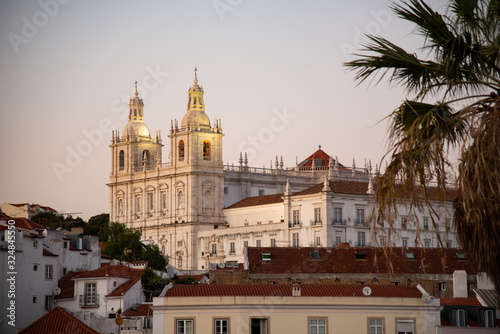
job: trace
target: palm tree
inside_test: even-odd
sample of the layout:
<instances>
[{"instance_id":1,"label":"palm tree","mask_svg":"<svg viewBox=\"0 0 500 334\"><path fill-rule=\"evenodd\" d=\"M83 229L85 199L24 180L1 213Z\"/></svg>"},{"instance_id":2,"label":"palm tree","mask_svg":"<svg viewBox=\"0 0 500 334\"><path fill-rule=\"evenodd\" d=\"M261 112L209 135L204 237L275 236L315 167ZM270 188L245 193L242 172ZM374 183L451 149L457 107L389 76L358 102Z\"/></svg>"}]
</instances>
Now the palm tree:
<instances>
[{"instance_id":1,"label":"palm tree","mask_svg":"<svg viewBox=\"0 0 500 334\"><path fill-rule=\"evenodd\" d=\"M426 205L432 214L432 223L436 225L434 217L438 217L431 199L437 195L445 201L450 192L449 183L457 172L454 189L454 222L460 244L470 255L478 270L486 272L500 293L500 67L500 0L451 0L445 13L441 14L435 11L423 0L408 0L398 4L392 4L391 9L398 17L416 25L416 29L424 38L421 56L408 52L380 36L368 36L370 41L355 60L344 64L350 69L356 71L356 80L360 83L370 77L388 77L389 81L404 86L408 95L403 103L387 117L390 121L389 150L385 157L390 161L384 173L378 177L376 195L377 209L376 216L390 220L395 211L396 204L403 191L415 209ZM458 168L453 162L455 153L459 153Z\"/></svg>"}]
</instances>

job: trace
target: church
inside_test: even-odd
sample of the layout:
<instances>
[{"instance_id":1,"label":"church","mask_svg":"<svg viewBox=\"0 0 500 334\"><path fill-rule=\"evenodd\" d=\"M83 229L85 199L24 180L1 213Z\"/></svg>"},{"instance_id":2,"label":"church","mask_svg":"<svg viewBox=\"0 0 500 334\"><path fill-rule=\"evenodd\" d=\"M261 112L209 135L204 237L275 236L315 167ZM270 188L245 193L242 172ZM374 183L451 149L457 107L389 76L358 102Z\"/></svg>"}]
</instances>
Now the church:
<instances>
[{"instance_id":1,"label":"church","mask_svg":"<svg viewBox=\"0 0 500 334\"><path fill-rule=\"evenodd\" d=\"M238 165L224 165L222 155L223 133L221 119L216 119L212 122L205 111L204 90L198 82L196 69L194 82L188 91L187 109L181 121L172 120L169 132L168 161L164 162L162 154L163 142L160 130L151 133L145 122L144 102L139 96L136 83L135 95L130 98L128 122L122 132L113 131L110 148L112 159L109 187L110 191L110 221L124 223L127 227L141 231L143 242L155 244L174 266L182 270L207 270L212 263L222 267L242 263L248 246L276 247L283 246L306 247L331 247L339 245L366 246L390 243L396 246L411 247L415 246L434 247L443 244L448 247L458 247L454 231L451 225L452 211L451 200L440 206L437 225L430 212L421 212L418 216L406 215L402 204L400 217L396 217L398 234L380 222L376 225L369 223L373 205L374 186L372 180L379 172L377 166L373 172L370 163L361 168L345 166L319 148L313 154L291 168L284 168L283 159L276 156L274 167L249 167L246 153L240 153Z\"/></svg>"}]
</instances>

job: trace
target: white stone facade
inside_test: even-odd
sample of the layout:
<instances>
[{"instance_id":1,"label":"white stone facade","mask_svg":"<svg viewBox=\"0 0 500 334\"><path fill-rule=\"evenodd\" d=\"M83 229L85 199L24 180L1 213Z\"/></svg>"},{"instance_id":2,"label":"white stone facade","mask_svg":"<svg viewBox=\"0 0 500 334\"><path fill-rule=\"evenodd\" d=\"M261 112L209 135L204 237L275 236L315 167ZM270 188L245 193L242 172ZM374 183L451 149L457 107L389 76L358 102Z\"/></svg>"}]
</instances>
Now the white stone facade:
<instances>
[{"instance_id":1,"label":"white stone facade","mask_svg":"<svg viewBox=\"0 0 500 334\"><path fill-rule=\"evenodd\" d=\"M368 185L372 174L371 163L362 168L346 167L320 149L307 159L288 170L277 156L274 166L257 168L249 166L246 154L240 154L239 165L222 164L222 123L217 119L211 124L205 110L203 91L195 75L195 82L188 92L188 107L180 125L177 120L171 122L169 156L168 163L162 162L162 140L159 130L152 137L144 121L143 101L136 94L130 101L130 117L121 137L116 131L112 139L112 168L110 176L110 221L125 223L128 227L141 230L143 240L156 244L174 266L182 270L208 270L208 263L232 261L242 262L245 241L248 245L277 246L306 246L333 246L340 242L348 242L353 246L359 244L374 245L376 239L380 243L379 230L367 225L373 187ZM288 188L298 193L322 182L326 179L333 180L365 183L365 188L356 194L325 192L289 197L285 202L234 209L224 209L251 196L265 196L285 193L288 181ZM415 246L417 217L405 217L402 205L402 218L408 218L406 229L402 229L397 237L393 232L390 241L397 246ZM438 245L428 217L423 213L417 218L421 226L426 217L428 229L423 228L418 245L433 247ZM442 238L457 247L454 234L451 230ZM294 211L298 211L299 223L289 226L289 221L293 222ZM442 220L449 223L452 216L450 205L446 217ZM342 210L340 222L334 219L338 207ZM361 220L357 216L362 208L364 216ZM379 173L376 166L374 174Z\"/></svg>"}]
</instances>

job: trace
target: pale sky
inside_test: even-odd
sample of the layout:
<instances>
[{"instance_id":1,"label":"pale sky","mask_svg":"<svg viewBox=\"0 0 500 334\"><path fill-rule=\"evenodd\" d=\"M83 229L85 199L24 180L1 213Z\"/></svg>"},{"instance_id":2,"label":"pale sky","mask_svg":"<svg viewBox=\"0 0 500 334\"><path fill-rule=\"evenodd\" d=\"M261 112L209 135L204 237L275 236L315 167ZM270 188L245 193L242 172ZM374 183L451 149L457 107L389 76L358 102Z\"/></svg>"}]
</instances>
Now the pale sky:
<instances>
[{"instance_id":1,"label":"pale sky","mask_svg":"<svg viewBox=\"0 0 500 334\"><path fill-rule=\"evenodd\" d=\"M171 119L181 120L186 110L188 88L193 84L193 67L198 66L198 78L205 91L206 112L210 119L220 118L225 136L223 142L223 163L237 163L240 151L248 152L251 167L268 167L276 155L283 156L286 166L294 167L297 156L300 162L320 146L325 152L338 158L341 163L350 166L354 157L359 168L367 158L378 163L386 150L386 122L378 123L405 98L403 90L387 83L355 85L353 72L349 72L341 65L348 59L348 52L361 48L363 32L377 33L412 50L419 48L421 39L415 36L411 26L396 18L388 9L388 1L376 0L339 1L323 0L308 1L276 0L170 0L156 1L0 0L0 94L1 108L0 203L30 202L52 207L61 212L81 212L84 219L109 211L110 141L110 129L122 131L126 124L127 104L136 79L145 104L145 120L150 131L161 130L164 143L163 162L168 160L168 134ZM432 0L433 8L442 8L444 0Z\"/></svg>"}]
</instances>

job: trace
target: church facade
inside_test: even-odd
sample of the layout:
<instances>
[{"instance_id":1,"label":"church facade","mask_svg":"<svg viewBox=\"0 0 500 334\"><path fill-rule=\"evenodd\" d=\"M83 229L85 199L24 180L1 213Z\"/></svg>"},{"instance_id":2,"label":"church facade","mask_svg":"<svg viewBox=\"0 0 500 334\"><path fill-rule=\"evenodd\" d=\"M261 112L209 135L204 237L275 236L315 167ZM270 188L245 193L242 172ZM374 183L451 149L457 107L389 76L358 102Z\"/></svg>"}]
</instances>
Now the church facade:
<instances>
[{"instance_id":1,"label":"church facade","mask_svg":"<svg viewBox=\"0 0 500 334\"><path fill-rule=\"evenodd\" d=\"M222 156L223 133L221 119L211 122L205 111L204 92L195 72L194 84L189 88L187 110L180 123L172 119L168 139L168 162L164 162L162 154L163 142L160 131L150 132L145 122L144 103L136 90L129 103L129 120L122 133L113 131L111 146L112 160L109 186L110 192L110 221L124 223L127 227L141 231L143 241L156 244L172 265L182 270L207 270L211 263L227 263L242 262L246 246L330 246L351 241L352 246L359 244L360 232L366 233L362 245L376 245L379 232L369 226L368 215L360 217L361 208L369 213L373 191L372 177L379 171L372 172L371 163L362 168L344 166L320 149L291 169L284 168L283 159L277 157L273 168L250 168L245 154L241 153L238 165L224 165ZM454 232L442 237L455 243ZM357 193L342 194L343 189L355 188ZM447 218L452 215L451 206L443 209ZM339 212L345 201L344 220ZM351 185L346 188L337 185L346 182ZM400 237L398 247L403 241ZM357 200L357 205L350 205Z\"/></svg>"}]
</instances>

